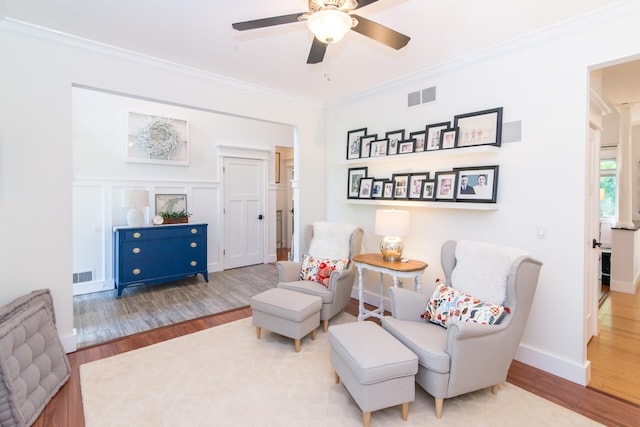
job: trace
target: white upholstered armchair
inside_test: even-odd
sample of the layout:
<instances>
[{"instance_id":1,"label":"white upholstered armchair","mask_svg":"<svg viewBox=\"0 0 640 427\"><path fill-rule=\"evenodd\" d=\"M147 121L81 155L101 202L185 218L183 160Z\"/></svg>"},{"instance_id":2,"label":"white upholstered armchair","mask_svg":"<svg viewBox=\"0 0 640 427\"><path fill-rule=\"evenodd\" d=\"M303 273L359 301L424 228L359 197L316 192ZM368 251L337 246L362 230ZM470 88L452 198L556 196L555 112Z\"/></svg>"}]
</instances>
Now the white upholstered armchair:
<instances>
[{"instance_id":1,"label":"white upholstered armchair","mask_svg":"<svg viewBox=\"0 0 640 427\"><path fill-rule=\"evenodd\" d=\"M321 297L322 303L320 319L323 323L324 332L328 331L328 323L331 318L344 309L349 302L356 275L355 274L356 268L350 260L354 256L360 254L363 234L362 228L349 224L322 222L318 222L305 227L305 240L308 244L308 255L318 259L328 258L339 259L350 259L345 269L331 272L326 286L315 281L300 279L302 263L295 261L280 261L276 263L279 276L278 287Z\"/></svg>"},{"instance_id":2,"label":"white upholstered armchair","mask_svg":"<svg viewBox=\"0 0 640 427\"><path fill-rule=\"evenodd\" d=\"M504 297L503 306L509 309L499 324L490 325L456 320L446 328L421 318L433 292L427 285L421 293L401 288L389 288L392 316L385 316L382 326L417 355L419 360L419 370L415 380L421 387L435 398L436 417L441 418L444 399L489 387L496 393L498 385L506 381L508 371L524 331L538 280L541 263L520 251L502 246L477 242L463 242L447 241L441 249L441 261L445 275L444 281L450 287L463 289L469 277L481 284L483 280L501 279L505 286L502 290ZM463 245L471 250L461 251Z\"/></svg>"}]
</instances>

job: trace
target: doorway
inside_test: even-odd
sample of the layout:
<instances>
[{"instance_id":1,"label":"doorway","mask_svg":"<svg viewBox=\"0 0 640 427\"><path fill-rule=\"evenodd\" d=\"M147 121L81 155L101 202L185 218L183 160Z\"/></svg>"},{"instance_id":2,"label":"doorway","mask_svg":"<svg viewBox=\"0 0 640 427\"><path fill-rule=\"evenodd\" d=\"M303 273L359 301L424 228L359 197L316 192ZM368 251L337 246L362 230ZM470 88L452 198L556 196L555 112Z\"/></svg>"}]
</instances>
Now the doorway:
<instances>
[{"instance_id":1,"label":"doorway","mask_svg":"<svg viewBox=\"0 0 640 427\"><path fill-rule=\"evenodd\" d=\"M602 154L609 149L618 162L630 160L619 155L618 145L620 126L620 111L631 105L631 122L636 146L639 135L640 113L640 59L594 69L590 72L591 95L590 100L590 156L587 180L590 184L590 194L599 196L595 205L587 201L587 215L589 238L605 245L608 239L600 225L608 219L601 212L604 204L610 198L606 187L604 194L600 194L601 182L601 163L612 155ZM640 358L633 355L632 347L637 340L634 334L640 324L640 318L631 314L640 311L640 301L637 296L612 291L604 304L600 304L601 282L596 279L594 287L588 279L586 293L590 298L588 304L596 310L595 329L590 330L591 325L587 318L587 359L591 364L591 379L588 386L630 401L640 402L640 397L637 393L637 378L629 374L640 370ZM592 278L605 277L607 263L602 263L605 257L601 255L597 261L598 270L594 272L587 266L587 275L593 272ZM637 182L639 177L637 167L632 167L632 182ZM634 208L632 220L640 220L640 212ZM637 164L639 153L635 148L632 163ZM635 190L631 206L637 206L639 200L635 200ZM600 248L594 248L594 253L605 254ZM631 390L636 390L636 400L632 399ZM610 257L615 257L615 248L611 248ZM617 214L613 214L613 222L618 220ZM593 147L599 147L594 155ZM613 203L618 204L614 196Z\"/></svg>"}]
</instances>

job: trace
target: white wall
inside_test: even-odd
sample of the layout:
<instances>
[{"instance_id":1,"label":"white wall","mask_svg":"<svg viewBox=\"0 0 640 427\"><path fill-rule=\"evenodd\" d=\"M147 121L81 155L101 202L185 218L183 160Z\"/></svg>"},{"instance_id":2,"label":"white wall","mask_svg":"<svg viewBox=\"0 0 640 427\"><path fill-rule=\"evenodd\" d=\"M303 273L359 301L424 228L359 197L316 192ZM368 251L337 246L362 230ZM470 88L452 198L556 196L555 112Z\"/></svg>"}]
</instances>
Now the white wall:
<instances>
[{"instance_id":1,"label":"white wall","mask_svg":"<svg viewBox=\"0 0 640 427\"><path fill-rule=\"evenodd\" d=\"M213 112L139 99L83 88L72 88L73 158L73 196L73 262L74 272L95 271L94 281L75 285L75 294L100 290L113 289L112 261L112 226L126 225L126 208L120 207L120 193L127 188L145 189L149 191L149 207L145 209L145 225L155 213L155 194L187 194L187 211L193 214L189 221L208 223L208 272L221 271L223 267L223 240L221 174L216 147L222 145L249 147L274 152L276 145L293 146L293 130L291 126L225 115ZM126 161L127 117L129 112L165 117L188 121L189 164L185 166L135 163ZM267 237L269 259L275 261L275 235L271 232ZM269 164L269 183L274 186L274 166ZM267 219L275 224L275 206L272 212L265 211Z\"/></svg>"},{"instance_id":2,"label":"white wall","mask_svg":"<svg viewBox=\"0 0 640 427\"><path fill-rule=\"evenodd\" d=\"M343 171L329 176L327 188L334 189L327 195L328 217L357 223L365 227L365 250L376 253L380 237L372 233L376 205L351 204L346 199L346 170L356 164L344 161L346 135L349 130L367 127L370 133L384 134L388 130L404 129L408 132L423 129L426 124L452 120L454 115L503 106L505 122L522 121L522 141L505 144L496 154L466 155L426 153L417 159L392 158L368 163L370 177L390 177L392 172L449 170L453 167L496 164L500 166L498 196L499 211L456 210L427 207L409 207L413 233L405 239L405 256L430 263L422 282L432 282L442 275L439 259L440 246L448 239L486 240L525 249L544 263L529 323L517 356L522 361L583 385L590 377L585 345L585 252L590 236L585 236L586 154L589 101L588 72L590 66L640 53L640 3L629 4L622 7L531 36L486 52L438 67L333 106L327 115L328 149L327 169ZM406 108L407 93L436 85L438 98L435 102L412 108ZM547 239L536 239L536 226L546 227ZM376 293L376 281L367 284L368 293Z\"/></svg>"},{"instance_id":3,"label":"white wall","mask_svg":"<svg viewBox=\"0 0 640 427\"><path fill-rule=\"evenodd\" d=\"M324 193L324 121L322 108L318 104L166 63L136 56L2 20L0 24L0 94L0 248L0 305L34 289L50 288L54 299L58 330L68 350L74 348L72 293L72 185L73 177L72 154L72 85L79 85L216 112L294 126L295 147L300 156L295 168L299 186L314 186ZM312 193L297 194L300 221L305 223L324 218L325 200Z\"/></svg>"}]
</instances>

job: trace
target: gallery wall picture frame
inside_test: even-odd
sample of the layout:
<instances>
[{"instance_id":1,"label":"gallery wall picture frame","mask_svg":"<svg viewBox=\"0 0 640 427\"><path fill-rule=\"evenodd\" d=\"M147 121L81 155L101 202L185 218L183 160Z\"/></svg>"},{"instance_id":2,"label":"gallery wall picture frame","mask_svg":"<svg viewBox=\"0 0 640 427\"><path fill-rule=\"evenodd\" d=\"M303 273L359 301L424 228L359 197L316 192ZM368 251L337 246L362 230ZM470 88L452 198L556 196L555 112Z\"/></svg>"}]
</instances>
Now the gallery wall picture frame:
<instances>
[{"instance_id":1,"label":"gallery wall picture frame","mask_svg":"<svg viewBox=\"0 0 640 427\"><path fill-rule=\"evenodd\" d=\"M409 181L410 173L399 173L392 175L392 180L394 185L393 192L393 199L407 199L409 190Z\"/></svg>"},{"instance_id":2,"label":"gallery wall picture frame","mask_svg":"<svg viewBox=\"0 0 640 427\"><path fill-rule=\"evenodd\" d=\"M408 199L413 199L417 200L421 199L422 195L422 186L423 182L429 178L429 172L420 172L418 173L411 173L410 175L409 182Z\"/></svg>"},{"instance_id":3,"label":"gallery wall picture frame","mask_svg":"<svg viewBox=\"0 0 640 427\"><path fill-rule=\"evenodd\" d=\"M382 198L388 200L389 200L393 199L393 195L394 183L392 180L385 180L383 187L383 193Z\"/></svg>"},{"instance_id":4,"label":"gallery wall picture frame","mask_svg":"<svg viewBox=\"0 0 640 427\"><path fill-rule=\"evenodd\" d=\"M371 199L372 195L372 190L374 178L372 177L366 177L360 179L359 184L359 188L358 199Z\"/></svg>"},{"instance_id":5,"label":"gallery wall picture frame","mask_svg":"<svg viewBox=\"0 0 640 427\"><path fill-rule=\"evenodd\" d=\"M155 215L159 215L162 213L175 213L183 211L188 213L187 206L187 194L155 194Z\"/></svg>"},{"instance_id":6,"label":"gallery wall picture frame","mask_svg":"<svg viewBox=\"0 0 640 427\"><path fill-rule=\"evenodd\" d=\"M452 126L450 122L441 122L432 124L426 126L425 131L425 151L434 151L440 149L440 134L442 130L448 129Z\"/></svg>"},{"instance_id":7,"label":"gallery wall picture frame","mask_svg":"<svg viewBox=\"0 0 640 427\"><path fill-rule=\"evenodd\" d=\"M368 135L361 137L360 142L360 158L366 158L370 157L371 149L371 143L376 140L377 140L377 134L373 134L375 135Z\"/></svg>"},{"instance_id":8,"label":"gallery wall picture frame","mask_svg":"<svg viewBox=\"0 0 640 427\"><path fill-rule=\"evenodd\" d=\"M398 154L409 154L414 152L415 141L414 139L411 139L407 140L403 140L398 143Z\"/></svg>"},{"instance_id":9,"label":"gallery wall picture frame","mask_svg":"<svg viewBox=\"0 0 640 427\"><path fill-rule=\"evenodd\" d=\"M374 199L381 199L383 198L384 188L384 183L387 181L384 179L374 179L373 181L371 193L371 198Z\"/></svg>"},{"instance_id":10,"label":"gallery wall picture frame","mask_svg":"<svg viewBox=\"0 0 640 427\"><path fill-rule=\"evenodd\" d=\"M127 162L185 166L189 166L189 153L190 149L189 134L189 125L188 121L176 118L172 118L132 112L127 112L127 132L125 156Z\"/></svg>"},{"instance_id":11,"label":"gallery wall picture frame","mask_svg":"<svg viewBox=\"0 0 640 427\"><path fill-rule=\"evenodd\" d=\"M388 139L381 139L379 140L375 140L371 141L370 150L370 157L382 157L387 155L388 143Z\"/></svg>"},{"instance_id":12,"label":"gallery wall picture frame","mask_svg":"<svg viewBox=\"0 0 640 427\"><path fill-rule=\"evenodd\" d=\"M414 152L421 152L425 151L425 143L426 133L423 129L423 131L410 132L409 139L415 139Z\"/></svg>"},{"instance_id":13,"label":"gallery wall picture frame","mask_svg":"<svg viewBox=\"0 0 640 427\"><path fill-rule=\"evenodd\" d=\"M440 148L444 150L445 149L449 149L456 148L457 144L458 136L458 128L448 128L450 129L445 129L441 131L440 136Z\"/></svg>"},{"instance_id":14,"label":"gallery wall picture frame","mask_svg":"<svg viewBox=\"0 0 640 427\"><path fill-rule=\"evenodd\" d=\"M423 185L422 188L421 200L429 201L433 201L435 196L435 180L431 180L427 179L422 182Z\"/></svg>"},{"instance_id":15,"label":"gallery wall picture frame","mask_svg":"<svg viewBox=\"0 0 640 427\"><path fill-rule=\"evenodd\" d=\"M387 151L389 155L393 155L398 153L398 148L399 142L405 139L405 131L403 128L402 130L388 131L385 133L385 137L388 141L388 149Z\"/></svg>"},{"instance_id":16,"label":"gallery wall picture frame","mask_svg":"<svg viewBox=\"0 0 640 427\"><path fill-rule=\"evenodd\" d=\"M490 109L458 115L454 116L454 127L459 127L459 135L457 147L462 147L482 145L488 145L501 146L503 107Z\"/></svg>"},{"instance_id":17,"label":"gallery wall picture frame","mask_svg":"<svg viewBox=\"0 0 640 427\"><path fill-rule=\"evenodd\" d=\"M459 168L454 168L457 174L456 183L456 202L496 203L497 199L498 179L499 165L492 165L490 166L482 166ZM467 188L463 191L463 185Z\"/></svg>"},{"instance_id":18,"label":"gallery wall picture frame","mask_svg":"<svg viewBox=\"0 0 640 427\"><path fill-rule=\"evenodd\" d=\"M363 128L352 130L347 132L347 160L360 158L361 154L361 138L367 134L367 128Z\"/></svg>"},{"instance_id":19,"label":"gallery wall picture frame","mask_svg":"<svg viewBox=\"0 0 640 427\"><path fill-rule=\"evenodd\" d=\"M355 199L359 198L359 186L361 178L366 178L368 171L368 167L359 167L355 168L348 168L348 187L347 198L351 199Z\"/></svg>"},{"instance_id":20,"label":"gallery wall picture frame","mask_svg":"<svg viewBox=\"0 0 640 427\"><path fill-rule=\"evenodd\" d=\"M435 190L434 199L438 201L455 201L455 187L456 183L457 171L444 171L440 172L435 172Z\"/></svg>"}]
</instances>

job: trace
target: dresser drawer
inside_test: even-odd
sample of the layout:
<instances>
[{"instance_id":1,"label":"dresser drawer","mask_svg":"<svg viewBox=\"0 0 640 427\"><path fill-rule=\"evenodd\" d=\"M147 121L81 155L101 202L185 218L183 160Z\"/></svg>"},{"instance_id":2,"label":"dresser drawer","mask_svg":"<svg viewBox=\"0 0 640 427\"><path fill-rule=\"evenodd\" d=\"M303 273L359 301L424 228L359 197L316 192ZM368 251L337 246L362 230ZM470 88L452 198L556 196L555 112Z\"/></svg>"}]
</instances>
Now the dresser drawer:
<instances>
[{"instance_id":1,"label":"dresser drawer","mask_svg":"<svg viewBox=\"0 0 640 427\"><path fill-rule=\"evenodd\" d=\"M184 256L191 257L195 254L201 254L206 253L206 240L205 236L199 236L194 238L158 239L154 239L143 241L124 241L121 246L122 253L119 255L125 259L138 260L149 260L161 258L168 258Z\"/></svg>"},{"instance_id":2,"label":"dresser drawer","mask_svg":"<svg viewBox=\"0 0 640 427\"><path fill-rule=\"evenodd\" d=\"M125 229L120 231L120 241L135 241L158 240L175 238L189 236L202 236L206 239L206 228L200 225L196 226L167 226L145 227L133 229Z\"/></svg>"}]
</instances>

